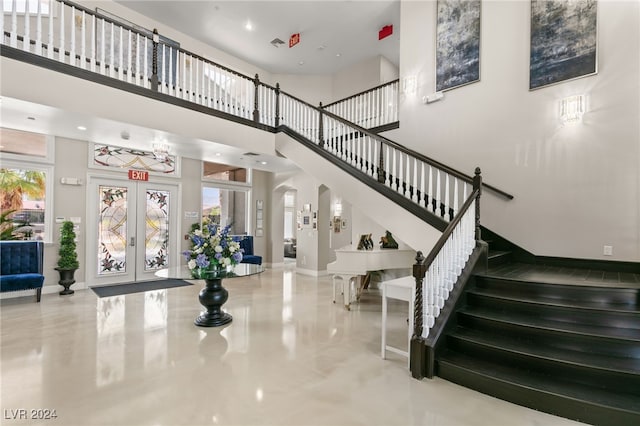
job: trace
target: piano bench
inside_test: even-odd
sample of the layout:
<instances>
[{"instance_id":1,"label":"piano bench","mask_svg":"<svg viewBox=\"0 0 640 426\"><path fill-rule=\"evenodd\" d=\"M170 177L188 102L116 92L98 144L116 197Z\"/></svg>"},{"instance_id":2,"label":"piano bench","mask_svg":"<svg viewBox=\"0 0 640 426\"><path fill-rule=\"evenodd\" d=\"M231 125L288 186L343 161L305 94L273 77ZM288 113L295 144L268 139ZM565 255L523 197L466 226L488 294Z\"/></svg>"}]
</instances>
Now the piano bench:
<instances>
[{"instance_id":1,"label":"piano bench","mask_svg":"<svg viewBox=\"0 0 640 426\"><path fill-rule=\"evenodd\" d=\"M350 304L352 301L357 300L358 293L356 289L357 276L350 275L334 274L332 278L333 288L333 303L336 303L336 299L337 289L340 285L341 294L344 295L344 304L346 309L350 311Z\"/></svg>"},{"instance_id":2,"label":"piano bench","mask_svg":"<svg viewBox=\"0 0 640 426\"><path fill-rule=\"evenodd\" d=\"M381 355L382 359L386 359L386 352L390 351L407 357L409 363L409 351L413 328L414 303L415 293L415 279L412 275L382 282L382 323ZM409 321L408 328L408 343L406 351L386 344L386 339L387 317L388 303L388 299L395 299L409 302L408 317Z\"/></svg>"}]
</instances>

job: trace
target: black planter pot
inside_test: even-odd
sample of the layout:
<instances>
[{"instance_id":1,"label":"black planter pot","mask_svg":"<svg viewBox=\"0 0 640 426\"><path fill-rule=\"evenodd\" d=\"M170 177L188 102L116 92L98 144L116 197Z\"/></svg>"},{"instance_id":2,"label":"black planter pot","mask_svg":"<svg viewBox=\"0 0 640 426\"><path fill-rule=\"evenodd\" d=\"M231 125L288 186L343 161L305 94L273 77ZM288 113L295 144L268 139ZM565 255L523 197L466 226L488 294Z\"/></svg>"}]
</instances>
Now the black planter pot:
<instances>
[{"instance_id":1,"label":"black planter pot","mask_svg":"<svg viewBox=\"0 0 640 426\"><path fill-rule=\"evenodd\" d=\"M74 278L74 274L77 269L67 269L55 268L59 273L60 277L59 284L64 287L64 290L59 293L61 295L67 295L72 294L75 292L69 288L72 284L76 282Z\"/></svg>"}]
</instances>

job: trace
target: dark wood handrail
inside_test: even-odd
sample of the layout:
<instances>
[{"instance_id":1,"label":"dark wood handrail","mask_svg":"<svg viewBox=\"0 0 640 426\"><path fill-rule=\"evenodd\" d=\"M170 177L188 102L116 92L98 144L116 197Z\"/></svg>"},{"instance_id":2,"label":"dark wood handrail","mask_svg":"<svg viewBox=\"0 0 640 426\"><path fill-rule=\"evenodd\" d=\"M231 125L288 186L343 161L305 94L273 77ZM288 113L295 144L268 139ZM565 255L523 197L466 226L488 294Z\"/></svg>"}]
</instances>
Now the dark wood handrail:
<instances>
[{"instance_id":1,"label":"dark wood handrail","mask_svg":"<svg viewBox=\"0 0 640 426\"><path fill-rule=\"evenodd\" d=\"M344 102L351 99L374 91L383 87L391 85L400 81L397 79L395 80L381 84L372 88L366 90L336 101L330 103L323 106L323 109L325 109L336 104Z\"/></svg>"}]
</instances>

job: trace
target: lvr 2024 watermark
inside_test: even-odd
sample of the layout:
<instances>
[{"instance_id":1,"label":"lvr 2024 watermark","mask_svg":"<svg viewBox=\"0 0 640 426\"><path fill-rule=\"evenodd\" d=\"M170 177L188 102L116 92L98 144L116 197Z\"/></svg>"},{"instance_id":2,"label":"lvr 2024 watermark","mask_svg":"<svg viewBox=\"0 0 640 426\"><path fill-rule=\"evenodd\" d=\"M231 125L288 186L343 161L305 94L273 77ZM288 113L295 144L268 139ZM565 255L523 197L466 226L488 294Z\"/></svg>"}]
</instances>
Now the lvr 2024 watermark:
<instances>
[{"instance_id":1,"label":"lvr 2024 watermark","mask_svg":"<svg viewBox=\"0 0 640 426\"><path fill-rule=\"evenodd\" d=\"M56 409L32 409L19 408L15 409L3 409L3 420L53 420L57 418L57 414Z\"/></svg>"}]
</instances>

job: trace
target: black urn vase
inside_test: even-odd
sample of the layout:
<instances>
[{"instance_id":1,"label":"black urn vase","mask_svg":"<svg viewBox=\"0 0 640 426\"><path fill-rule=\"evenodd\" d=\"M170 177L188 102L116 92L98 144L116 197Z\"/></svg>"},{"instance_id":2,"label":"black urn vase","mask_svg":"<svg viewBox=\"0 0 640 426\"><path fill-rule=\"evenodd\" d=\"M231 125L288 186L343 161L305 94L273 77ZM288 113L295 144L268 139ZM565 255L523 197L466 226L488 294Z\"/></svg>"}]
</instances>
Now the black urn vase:
<instances>
[{"instance_id":1,"label":"black urn vase","mask_svg":"<svg viewBox=\"0 0 640 426\"><path fill-rule=\"evenodd\" d=\"M59 273L60 277L59 284L64 287L64 290L59 293L61 295L66 295L73 294L75 290L71 290L69 287L76 282L74 278L74 274L77 269L67 269L55 268Z\"/></svg>"}]
</instances>

